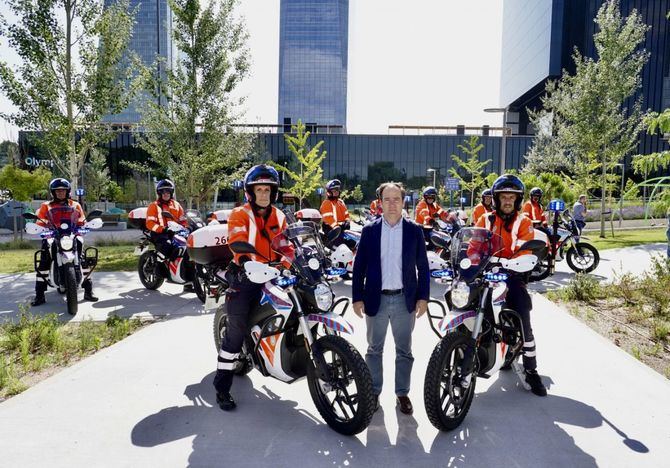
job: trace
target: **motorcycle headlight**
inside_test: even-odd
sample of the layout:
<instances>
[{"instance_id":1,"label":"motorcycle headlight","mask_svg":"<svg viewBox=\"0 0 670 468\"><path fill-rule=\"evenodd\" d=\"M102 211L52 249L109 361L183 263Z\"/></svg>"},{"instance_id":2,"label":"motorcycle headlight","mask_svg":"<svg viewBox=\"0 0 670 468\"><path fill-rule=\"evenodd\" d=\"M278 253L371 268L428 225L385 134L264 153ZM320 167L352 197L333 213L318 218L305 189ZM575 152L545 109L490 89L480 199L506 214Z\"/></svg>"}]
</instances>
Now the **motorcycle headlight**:
<instances>
[{"instance_id":1,"label":"motorcycle headlight","mask_svg":"<svg viewBox=\"0 0 670 468\"><path fill-rule=\"evenodd\" d=\"M333 294L331 288L327 284L323 283L319 283L314 290L314 295L317 306L319 310L326 311L330 310L333 302Z\"/></svg>"},{"instance_id":2,"label":"motorcycle headlight","mask_svg":"<svg viewBox=\"0 0 670 468\"><path fill-rule=\"evenodd\" d=\"M65 236L67 237L62 237L60 240L60 245L62 249L68 251L72 249L73 247L73 238L69 236Z\"/></svg>"},{"instance_id":3,"label":"motorcycle headlight","mask_svg":"<svg viewBox=\"0 0 670 468\"><path fill-rule=\"evenodd\" d=\"M452 286L451 293L451 298L453 305L457 308L461 308L465 307L469 303L470 293L470 288L466 283L462 281L458 281Z\"/></svg>"}]
</instances>

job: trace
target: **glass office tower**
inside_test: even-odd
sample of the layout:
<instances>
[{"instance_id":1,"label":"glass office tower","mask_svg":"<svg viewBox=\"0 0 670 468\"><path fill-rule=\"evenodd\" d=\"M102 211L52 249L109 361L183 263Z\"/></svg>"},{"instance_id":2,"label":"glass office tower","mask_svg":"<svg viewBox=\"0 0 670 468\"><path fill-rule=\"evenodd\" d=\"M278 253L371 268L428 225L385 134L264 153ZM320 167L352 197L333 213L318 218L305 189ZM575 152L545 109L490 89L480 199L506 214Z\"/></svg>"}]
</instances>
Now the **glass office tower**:
<instances>
[{"instance_id":1,"label":"glass office tower","mask_svg":"<svg viewBox=\"0 0 670 468\"><path fill-rule=\"evenodd\" d=\"M171 35L172 25L172 13L166 0L130 0L130 11L137 9L134 26L129 44L129 50L134 51L147 66L153 64L158 56L164 57L166 63L160 67L172 66L174 54ZM104 120L108 122L135 124L141 120L141 115L138 109L138 98L128 106L125 110L118 114L106 116ZM159 95L158 99L161 104L165 101L165 95ZM106 6L112 4L116 0L104 0ZM149 98L146 94L143 98Z\"/></svg>"},{"instance_id":2,"label":"glass office tower","mask_svg":"<svg viewBox=\"0 0 670 468\"><path fill-rule=\"evenodd\" d=\"M280 13L278 124L285 124L285 131L290 131L290 123L295 124L299 119L306 124L322 126L331 125L346 126L348 41L348 0L281 0ZM319 131L326 131L325 127L319 127Z\"/></svg>"},{"instance_id":3,"label":"glass office tower","mask_svg":"<svg viewBox=\"0 0 670 468\"><path fill-rule=\"evenodd\" d=\"M584 55L595 58L596 53L593 36L596 31L595 16L605 0L505 0L503 7L503 24L500 105L508 109L506 124L512 128L514 134L524 135L531 134L533 130L529 123L527 109L539 108L547 80L560 78L563 69L573 74L575 70L572 54L575 47ZM628 16L634 8L641 14L643 21L651 27L643 47L650 53L650 57L642 72L642 88L624 105L629 108L638 97L642 96L642 108L660 111L670 106L670 21L665 17L670 8L670 0L619 0L622 16ZM647 153L667 149L667 143L657 136L643 134L640 138L639 153Z\"/></svg>"}]
</instances>

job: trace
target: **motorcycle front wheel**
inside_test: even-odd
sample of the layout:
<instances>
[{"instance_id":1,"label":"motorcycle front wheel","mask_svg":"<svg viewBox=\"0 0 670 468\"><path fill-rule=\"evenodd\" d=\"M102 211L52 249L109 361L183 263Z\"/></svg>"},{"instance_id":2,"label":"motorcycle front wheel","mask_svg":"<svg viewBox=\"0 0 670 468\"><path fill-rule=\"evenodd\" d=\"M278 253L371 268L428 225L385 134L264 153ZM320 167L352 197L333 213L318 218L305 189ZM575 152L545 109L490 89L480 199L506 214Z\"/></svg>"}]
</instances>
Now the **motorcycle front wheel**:
<instances>
[{"instance_id":1,"label":"motorcycle front wheel","mask_svg":"<svg viewBox=\"0 0 670 468\"><path fill-rule=\"evenodd\" d=\"M64 280L68 314L73 315L73 316L77 314L78 308L78 297L77 299L78 286L76 278L75 265L68 265L64 270Z\"/></svg>"},{"instance_id":2,"label":"motorcycle front wheel","mask_svg":"<svg viewBox=\"0 0 670 468\"><path fill-rule=\"evenodd\" d=\"M438 430L447 431L452 430L458 427L467 415L473 399L476 383L476 373L474 371L468 388L462 388L460 371L469 337L457 331L446 335L438 344L434 350L429 361L424 382L424 402L426 411L430 421Z\"/></svg>"},{"instance_id":3,"label":"motorcycle front wheel","mask_svg":"<svg viewBox=\"0 0 670 468\"><path fill-rule=\"evenodd\" d=\"M579 242L574 246L569 248L566 253L566 260L570 268L577 273L588 273L596 269L599 263L599 254L596 248L590 244Z\"/></svg>"},{"instance_id":4,"label":"motorcycle front wheel","mask_svg":"<svg viewBox=\"0 0 670 468\"><path fill-rule=\"evenodd\" d=\"M146 289L153 290L160 288L164 281L164 278L159 275L157 271L157 257L155 251L150 250L145 252L140 256L138 264L138 274L141 282Z\"/></svg>"},{"instance_id":5,"label":"motorcycle front wheel","mask_svg":"<svg viewBox=\"0 0 670 468\"><path fill-rule=\"evenodd\" d=\"M337 432L344 435L354 435L366 429L370 422L374 413L376 404L374 395L372 391L372 379L368 368L362 357L354 347L342 337L330 335L321 337L316 341L315 345L322 354L328 373L327 381L322 380L316 367L311 362L307 367L307 379L311 396L319 413L330 427Z\"/></svg>"}]
</instances>

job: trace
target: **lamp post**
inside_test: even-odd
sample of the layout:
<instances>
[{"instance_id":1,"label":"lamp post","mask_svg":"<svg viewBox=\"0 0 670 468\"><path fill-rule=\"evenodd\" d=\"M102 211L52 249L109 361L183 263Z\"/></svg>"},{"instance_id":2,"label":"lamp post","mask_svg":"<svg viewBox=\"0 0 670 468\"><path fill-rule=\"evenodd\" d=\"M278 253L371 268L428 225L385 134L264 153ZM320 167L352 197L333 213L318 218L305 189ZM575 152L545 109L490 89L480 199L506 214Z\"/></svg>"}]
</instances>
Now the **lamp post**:
<instances>
[{"instance_id":1,"label":"lamp post","mask_svg":"<svg viewBox=\"0 0 670 468\"><path fill-rule=\"evenodd\" d=\"M500 176L505 172L506 158L506 146L507 132L508 128L506 125L506 119L508 110L506 106L505 108L485 108L483 112L492 113L503 113L503 131L501 143L500 164Z\"/></svg>"},{"instance_id":2,"label":"lamp post","mask_svg":"<svg viewBox=\"0 0 670 468\"><path fill-rule=\"evenodd\" d=\"M428 173L432 172L433 174L433 187L435 187L436 183L436 174L437 170L433 168L428 168L427 171Z\"/></svg>"}]
</instances>

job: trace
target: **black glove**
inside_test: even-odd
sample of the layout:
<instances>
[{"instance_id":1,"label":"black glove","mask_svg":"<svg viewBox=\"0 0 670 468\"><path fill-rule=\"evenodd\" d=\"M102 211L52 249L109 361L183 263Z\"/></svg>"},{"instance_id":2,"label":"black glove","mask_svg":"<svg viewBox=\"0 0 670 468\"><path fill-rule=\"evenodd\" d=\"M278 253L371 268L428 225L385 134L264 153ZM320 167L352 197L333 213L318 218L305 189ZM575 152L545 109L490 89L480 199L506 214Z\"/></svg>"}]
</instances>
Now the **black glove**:
<instances>
[{"instance_id":1,"label":"black glove","mask_svg":"<svg viewBox=\"0 0 670 468\"><path fill-rule=\"evenodd\" d=\"M349 230L350 228L350 223L349 221L345 221L342 225L342 230Z\"/></svg>"},{"instance_id":2,"label":"black glove","mask_svg":"<svg viewBox=\"0 0 670 468\"><path fill-rule=\"evenodd\" d=\"M166 229L166 234L168 238L169 239L171 240L174 236L175 235L174 231L170 230L171 229Z\"/></svg>"}]
</instances>

